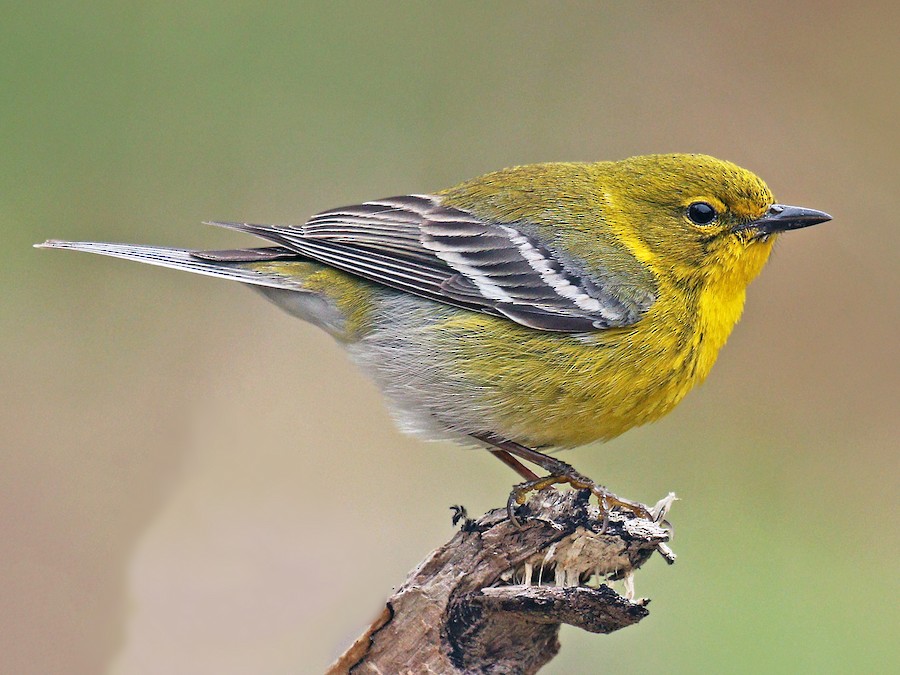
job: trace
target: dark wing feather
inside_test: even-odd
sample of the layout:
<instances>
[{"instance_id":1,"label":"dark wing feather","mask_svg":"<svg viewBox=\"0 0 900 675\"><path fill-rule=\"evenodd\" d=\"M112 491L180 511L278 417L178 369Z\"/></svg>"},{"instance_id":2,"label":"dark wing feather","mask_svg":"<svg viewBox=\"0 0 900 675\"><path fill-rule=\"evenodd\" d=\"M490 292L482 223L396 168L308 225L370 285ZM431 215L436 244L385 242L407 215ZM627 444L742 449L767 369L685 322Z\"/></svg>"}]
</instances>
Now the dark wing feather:
<instances>
[{"instance_id":1,"label":"dark wing feather","mask_svg":"<svg viewBox=\"0 0 900 675\"><path fill-rule=\"evenodd\" d=\"M646 308L621 301L607 284L576 269L577 265L513 224L487 222L466 211L442 205L440 196L406 195L331 210L315 215L303 226L275 226L240 223L212 223L257 235L280 245L264 255L280 256L289 251L386 286L452 305L505 317L531 328L554 331L579 332L632 324Z\"/></svg>"}]
</instances>

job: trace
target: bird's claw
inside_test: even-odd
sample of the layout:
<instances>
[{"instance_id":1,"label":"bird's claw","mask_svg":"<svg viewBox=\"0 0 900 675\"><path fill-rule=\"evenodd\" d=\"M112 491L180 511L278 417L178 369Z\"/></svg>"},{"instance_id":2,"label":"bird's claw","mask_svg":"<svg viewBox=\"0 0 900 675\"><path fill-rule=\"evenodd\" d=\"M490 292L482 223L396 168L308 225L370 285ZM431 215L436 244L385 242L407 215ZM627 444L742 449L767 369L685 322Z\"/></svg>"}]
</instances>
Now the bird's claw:
<instances>
[{"instance_id":1,"label":"bird's claw","mask_svg":"<svg viewBox=\"0 0 900 675\"><path fill-rule=\"evenodd\" d=\"M597 499L603 521L602 531L606 530L609 519L609 513L614 510L630 511L635 517L656 522L656 519L648 507L640 503L625 499L619 497L594 481L572 470L559 475L551 475L516 485L510 493L507 503L507 512L510 522L521 530L522 524L515 513L515 506L525 504L527 497L531 492L543 490L556 485L565 484L577 490L589 490Z\"/></svg>"}]
</instances>

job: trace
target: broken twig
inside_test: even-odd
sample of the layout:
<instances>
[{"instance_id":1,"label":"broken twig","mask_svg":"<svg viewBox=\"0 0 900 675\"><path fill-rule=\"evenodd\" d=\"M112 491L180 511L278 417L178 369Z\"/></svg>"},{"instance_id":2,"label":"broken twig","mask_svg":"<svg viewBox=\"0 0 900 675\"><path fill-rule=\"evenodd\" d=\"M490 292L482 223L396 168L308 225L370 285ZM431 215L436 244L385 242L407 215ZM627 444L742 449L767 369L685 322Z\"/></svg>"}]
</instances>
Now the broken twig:
<instances>
[{"instance_id":1,"label":"broken twig","mask_svg":"<svg viewBox=\"0 0 900 675\"><path fill-rule=\"evenodd\" d=\"M476 521L467 520L452 540L428 556L408 577L370 628L329 668L328 675L376 673L535 673L559 652L558 631L562 622L596 633L608 633L635 623L648 614L647 600L633 600L633 573L657 550L671 563L675 557L666 545L670 533L658 524L623 512L612 512L605 523L598 508L589 503L586 492L546 490L535 494L516 514L524 523L519 529L508 520L506 509L495 509ZM674 498L672 494L650 510L661 519ZM617 593L605 582L623 580L624 596Z\"/></svg>"}]
</instances>

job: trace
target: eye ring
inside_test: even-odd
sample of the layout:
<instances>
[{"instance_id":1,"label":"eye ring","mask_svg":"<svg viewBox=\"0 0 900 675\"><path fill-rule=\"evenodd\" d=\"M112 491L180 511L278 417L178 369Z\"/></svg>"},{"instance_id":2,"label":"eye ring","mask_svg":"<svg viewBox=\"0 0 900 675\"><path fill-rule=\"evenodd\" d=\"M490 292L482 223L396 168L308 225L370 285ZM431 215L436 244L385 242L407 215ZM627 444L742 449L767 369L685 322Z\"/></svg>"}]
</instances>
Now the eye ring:
<instances>
[{"instance_id":1,"label":"eye ring","mask_svg":"<svg viewBox=\"0 0 900 675\"><path fill-rule=\"evenodd\" d=\"M719 215L713 206L706 202L698 201L690 204L687 210L687 217L694 223L703 226L713 223Z\"/></svg>"}]
</instances>

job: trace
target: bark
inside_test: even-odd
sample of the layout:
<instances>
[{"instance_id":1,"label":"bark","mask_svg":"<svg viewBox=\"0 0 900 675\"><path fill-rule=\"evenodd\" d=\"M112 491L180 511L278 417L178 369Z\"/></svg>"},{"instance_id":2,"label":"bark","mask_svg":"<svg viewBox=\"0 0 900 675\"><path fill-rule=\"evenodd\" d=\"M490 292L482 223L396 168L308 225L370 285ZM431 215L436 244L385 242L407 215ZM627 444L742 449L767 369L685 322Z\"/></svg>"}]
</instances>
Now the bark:
<instances>
[{"instance_id":1,"label":"bark","mask_svg":"<svg viewBox=\"0 0 900 675\"><path fill-rule=\"evenodd\" d=\"M657 551L671 564L676 558L666 544L670 532L659 524L621 511L611 513L605 526L599 509L589 503L587 493L549 490L536 493L517 512L521 528L510 522L505 508L491 511L476 521L467 519L452 540L429 555L389 599L384 610L371 626L330 668L327 674L472 673L535 673L559 652L558 632L562 622L596 633L608 633L633 624L647 615L647 600L633 600L633 573ZM664 514L675 495L671 495L657 505L653 514ZM624 597L611 588L609 581L623 580Z\"/></svg>"}]
</instances>

